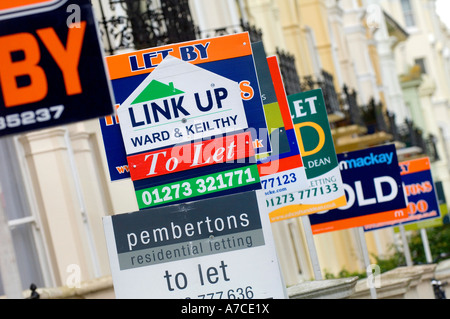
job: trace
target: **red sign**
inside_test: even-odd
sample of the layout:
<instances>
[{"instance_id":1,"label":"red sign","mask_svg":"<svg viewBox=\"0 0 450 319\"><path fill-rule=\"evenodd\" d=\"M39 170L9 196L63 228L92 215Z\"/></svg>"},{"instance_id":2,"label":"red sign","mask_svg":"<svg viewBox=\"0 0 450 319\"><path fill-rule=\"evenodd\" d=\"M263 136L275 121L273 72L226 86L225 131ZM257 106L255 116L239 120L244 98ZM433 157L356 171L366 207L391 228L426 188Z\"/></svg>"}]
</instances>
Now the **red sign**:
<instances>
[{"instance_id":1,"label":"red sign","mask_svg":"<svg viewBox=\"0 0 450 319\"><path fill-rule=\"evenodd\" d=\"M252 146L251 132L246 132L208 140L185 144L155 151L138 154L128 157L128 165L130 172L131 179L134 181L162 175L191 169L214 164L227 162L249 157L254 155L254 150Z\"/></svg>"}]
</instances>

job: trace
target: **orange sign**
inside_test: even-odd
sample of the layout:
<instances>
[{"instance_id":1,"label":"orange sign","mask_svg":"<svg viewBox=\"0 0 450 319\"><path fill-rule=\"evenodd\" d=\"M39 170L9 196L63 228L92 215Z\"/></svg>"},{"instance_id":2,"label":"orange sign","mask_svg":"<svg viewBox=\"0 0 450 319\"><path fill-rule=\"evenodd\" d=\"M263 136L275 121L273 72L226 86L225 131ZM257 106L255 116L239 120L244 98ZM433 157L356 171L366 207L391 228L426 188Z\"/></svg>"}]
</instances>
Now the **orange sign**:
<instances>
[{"instance_id":1,"label":"orange sign","mask_svg":"<svg viewBox=\"0 0 450 319\"><path fill-rule=\"evenodd\" d=\"M66 0L1 0L0 6L0 136L65 124L112 114L114 99L105 67L103 51L100 41L92 5L90 0L77 0L75 5ZM77 12L76 19L70 9L76 8Z\"/></svg>"},{"instance_id":2,"label":"orange sign","mask_svg":"<svg viewBox=\"0 0 450 319\"><path fill-rule=\"evenodd\" d=\"M436 194L434 190L434 184L431 172L430 161L428 157L405 161L399 163L401 171L402 180L405 186L405 192L408 199L408 203L407 207L396 212L396 216L403 218L387 222L379 222L364 226L366 231L400 224L406 224L428 219L436 218L440 216L439 205Z\"/></svg>"},{"instance_id":3,"label":"orange sign","mask_svg":"<svg viewBox=\"0 0 450 319\"><path fill-rule=\"evenodd\" d=\"M397 224L402 221L407 217L401 208L397 210L394 210L367 215L366 215L324 223L311 226L313 234L318 234L327 232L340 230L369 225L381 223L384 225L392 225Z\"/></svg>"},{"instance_id":4,"label":"orange sign","mask_svg":"<svg viewBox=\"0 0 450 319\"><path fill-rule=\"evenodd\" d=\"M174 44L141 50L129 53L106 57L108 67L111 80L152 72L159 63L168 55L190 62L191 64L195 64L216 61L244 56L252 54L252 50L247 33L234 34L235 35L191 41Z\"/></svg>"},{"instance_id":5,"label":"orange sign","mask_svg":"<svg viewBox=\"0 0 450 319\"><path fill-rule=\"evenodd\" d=\"M419 158L421 159L417 159L408 161L400 162L399 165L401 170L400 175L405 175L419 172L432 169L431 168L429 158Z\"/></svg>"},{"instance_id":6,"label":"orange sign","mask_svg":"<svg viewBox=\"0 0 450 319\"><path fill-rule=\"evenodd\" d=\"M68 28L67 40L65 46L61 41L53 27L48 27L36 30L39 40L30 33L23 32L0 36L0 60L3 64L0 68L0 77L5 107L13 107L41 101L48 96L48 79L53 79L39 63L42 55L39 45L40 40L61 71L64 84L68 96L82 93L78 68L86 27L86 21L82 21L79 28ZM16 77L27 75L31 81L28 86L19 86L17 82ZM13 61L12 54L18 51L22 51L25 55L25 59L18 61Z\"/></svg>"}]
</instances>

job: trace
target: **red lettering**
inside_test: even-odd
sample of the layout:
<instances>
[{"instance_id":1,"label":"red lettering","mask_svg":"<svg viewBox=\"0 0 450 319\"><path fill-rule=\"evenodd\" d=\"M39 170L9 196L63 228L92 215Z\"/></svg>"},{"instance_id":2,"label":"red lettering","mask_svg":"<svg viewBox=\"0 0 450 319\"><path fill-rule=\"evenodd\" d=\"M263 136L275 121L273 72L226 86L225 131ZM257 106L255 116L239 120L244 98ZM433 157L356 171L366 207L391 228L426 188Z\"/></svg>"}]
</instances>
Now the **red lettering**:
<instances>
[{"instance_id":1,"label":"red lettering","mask_svg":"<svg viewBox=\"0 0 450 319\"><path fill-rule=\"evenodd\" d=\"M408 209L408 213L409 215L413 215L417 213L418 212L423 214L424 213L428 210L428 203L424 200L420 200L416 203L413 202L409 202L407 207Z\"/></svg>"},{"instance_id":2,"label":"red lettering","mask_svg":"<svg viewBox=\"0 0 450 319\"><path fill-rule=\"evenodd\" d=\"M428 193L432 191L433 189L432 185L430 181L424 181L426 182L412 184L408 185L405 186L406 190L407 196L413 195L417 195L423 193Z\"/></svg>"}]
</instances>

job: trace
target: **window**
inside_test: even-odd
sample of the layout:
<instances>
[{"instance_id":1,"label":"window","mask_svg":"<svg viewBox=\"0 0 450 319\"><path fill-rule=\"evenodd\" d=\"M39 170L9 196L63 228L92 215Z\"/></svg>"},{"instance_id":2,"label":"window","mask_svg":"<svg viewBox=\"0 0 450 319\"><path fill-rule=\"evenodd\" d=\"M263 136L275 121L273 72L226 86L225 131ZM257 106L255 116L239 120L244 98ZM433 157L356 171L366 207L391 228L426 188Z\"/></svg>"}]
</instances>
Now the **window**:
<instances>
[{"instance_id":1,"label":"window","mask_svg":"<svg viewBox=\"0 0 450 319\"><path fill-rule=\"evenodd\" d=\"M13 247L23 291L28 288L32 282L39 287L44 287L48 281L42 265L44 257L40 233L37 229L36 219L28 199L26 187L23 174L20 163L22 158L18 156L16 145L18 143L15 138L3 138L0 142L0 161L3 165L0 168L1 180L3 188L0 189L0 196L4 197L4 213L11 232ZM5 291L2 281L0 279L0 295L4 295ZM1 272L1 277L9 275Z\"/></svg>"},{"instance_id":2,"label":"window","mask_svg":"<svg viewBox=\"0 0 450 319\"><path fill-rule=\"evenodd\" d=\"M404 18L406 27L414 27L416 26L414 14L412 6L410 0L401 0L401 4Z\"/></svg>"},{"instance_id":3,"label":"window","mask_svg":"<svg viewBox=\"0 0 450 319\"><path fill-rule=\"evenodd\" d=\"M99 26L104 42L109 54L115 54L117 50L133 48L134 49L140 49L158 46L170 43L181 42L196 39L196 26L194 25L189 6L189 0L105 0L99 0L95 1L91 1L98 11Z\"/></svg>"},{"instance_id":4,"label":"window","mask_svg":"<svg viewBox=\"0 0 450 319\"><path fill-rule=\"evenodd\" d=\"M419 66L420 66L421 72L421 74L427 74L427 71L425 63L425 58L418 58L414 60L414 63Z\"/></svg>"}]
</instances>

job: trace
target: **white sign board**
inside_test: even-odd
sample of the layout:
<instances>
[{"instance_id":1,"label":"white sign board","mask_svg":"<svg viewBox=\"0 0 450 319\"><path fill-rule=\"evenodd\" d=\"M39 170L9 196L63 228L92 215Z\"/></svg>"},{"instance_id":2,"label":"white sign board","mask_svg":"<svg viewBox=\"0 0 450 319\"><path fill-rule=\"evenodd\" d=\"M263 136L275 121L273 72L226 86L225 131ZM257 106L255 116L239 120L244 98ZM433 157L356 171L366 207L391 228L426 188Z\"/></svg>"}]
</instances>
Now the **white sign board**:
<instances>
[{"instance_id":1,"label":"white sign board","mask_svg":"<svg viewBox=\"0 0 450 319\"><path fill-rule=\"evenodd\" d=\"M267 212L259 207L255 191L242 193L157 208L147 209L132 213L108 216L103 219L109 257L116 298L145 298L240 299L286 298L285 286L281 274L276 254Z\"/></svg>"},{"instance_id":2,"label":"white sign board","mask_svg":"<svg viewBox=\"0 0 450 319\"><path fill-rule=\"evenodd\" d=\"M127 155L181 143L248 128L245 112L238 83L197 66L168 55L145 79L120 106L117 111L120 122L120 126Z\"/></svg>"}]
</instances>

